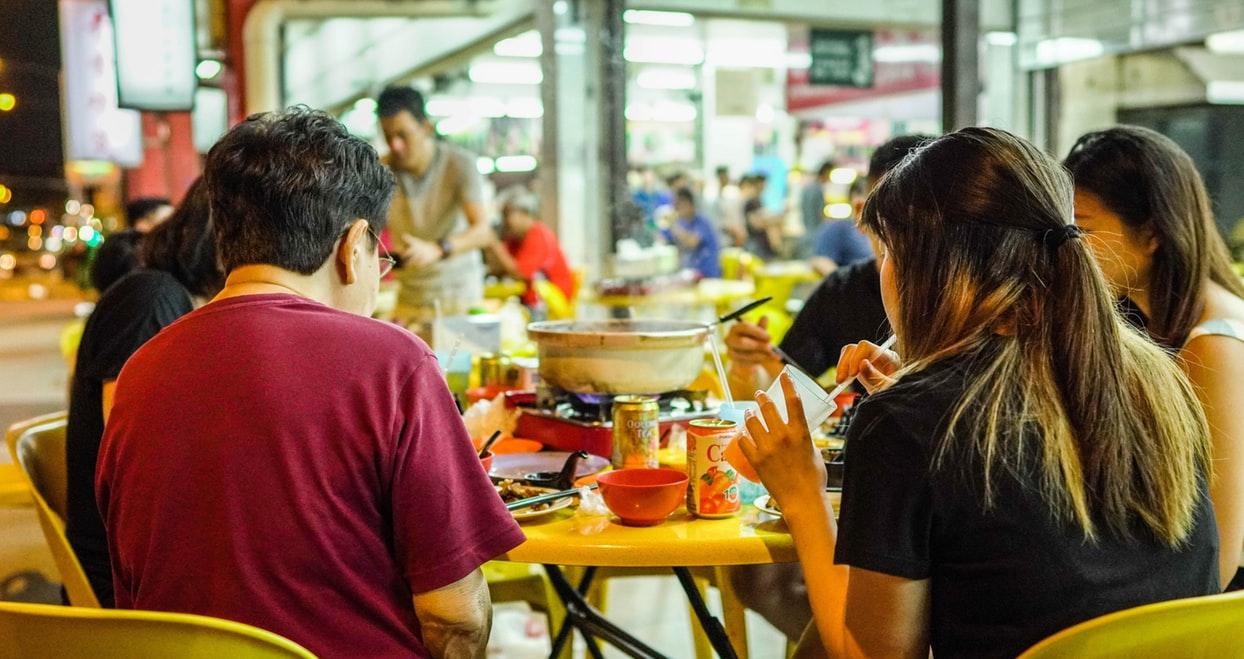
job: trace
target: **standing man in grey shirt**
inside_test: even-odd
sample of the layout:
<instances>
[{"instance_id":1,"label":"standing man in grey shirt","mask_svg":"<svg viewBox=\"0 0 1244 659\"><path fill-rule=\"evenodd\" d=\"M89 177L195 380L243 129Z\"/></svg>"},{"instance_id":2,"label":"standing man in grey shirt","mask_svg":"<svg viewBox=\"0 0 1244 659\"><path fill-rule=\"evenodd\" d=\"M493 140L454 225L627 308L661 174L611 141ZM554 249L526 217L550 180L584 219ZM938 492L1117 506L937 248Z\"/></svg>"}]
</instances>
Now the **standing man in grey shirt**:
<instances>
[{"instance_id":1,"label":"standing man in grey shirt","mask_svg":"<svg viewBox=\"0 0 1244 659\"><path fill-rule=\"evenodd\" d=\"M400 286L397 316L425 338L438 306L442 315L460 315L482 302L484 273L481 251L497 239L487 222L482 199L482 183L474 155L439 138L425 110L423 94L409 87L395 86L385 88L376 101L379 123L390 152L385 160L395 176L396 185L387 223L400 264L397 274Z\"/></svg>"}]
</instances>

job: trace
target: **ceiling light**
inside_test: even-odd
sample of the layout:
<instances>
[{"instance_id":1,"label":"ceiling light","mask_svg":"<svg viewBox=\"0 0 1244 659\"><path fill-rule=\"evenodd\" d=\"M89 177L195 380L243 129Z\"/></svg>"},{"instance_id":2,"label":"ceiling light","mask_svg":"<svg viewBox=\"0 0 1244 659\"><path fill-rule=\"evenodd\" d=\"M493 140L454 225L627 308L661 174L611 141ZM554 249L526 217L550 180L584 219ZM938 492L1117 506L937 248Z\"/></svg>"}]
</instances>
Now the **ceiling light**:
<instances>
[{"instance_id":1,"label":"ceiling light","mask_svg":"<svg viewBox=\"0 0 1244 659\"><path fill-rule=\"evenodd\" d=\"M941 61L941 48L934 44L891 44L874 48L873 56L874 62L893 63L922 62L932 63Z\"/></svg>"},{"instance_id":2,"label":"ceiling light","mask_svg":"<svg viewBox=\"0 0 1244 659\"><path fill-rule=\"evenodd\" d=\"M1234 30L1236 31L1221 32L1209 35L1205 42L1206 48L1212 52L1219 54L1244 54L1244 30Z\"/></svg>"},{"instance_id":3,"label":"ceiling light","mask_svg":"<svg viewBox=\"0 0 1244 659\"><path fill-rule=\"evenodd\" d=\"M1244 81L1219 81L1209 81L1206 86L1206 97L1208 102L1212 104L1233 105L1239 105L1244 104Z\"/></svg>"},{"instance_id":4,"label":"ceiling light","mask_svg":"<svg viewBox=\"0 0 1244 659\"><path fill-rule=\"evenodd\" d=\"M701 64L704 60L704 52L697 41L688 39L664 38L641 38L628 39L624 51L624 56L627 61L641 63L694 65Z\"/></svg>"},{"instance_id":5,"label":"ceiling light","mask_svg":"<svg viewBox=\"0 0 1244 659\"><path fill-rule=\"evenodd\" d=\"M827 217L834 219L845 219L851 217L853 210L853 206L849 203L835 203L826 206L824 211Z\"/></svg>"},{"instance_id":6,"label":"ceiling light","mask_svg":"<svg viewBox=\"0 0 1244 659\"><path fill-rule=\"evenodd\" d=\"M636 78L636 83L640 88L656 90L689 90L696 88L696 76L691 71L683 69L661 68L645 68L639 72Z\"/></svg>"},{"instance_id":7,"label":"ceiling light","mask_svg":"<svg viewBox=\"0 0 1244 659\"><path fill-rule=\"evenodd\" d=\"M487 175L493 173L495 170L495 165L493 159L488 157L478 157L476 163L477 171L482 175Z\"/></svg>"},{"instance_id":8,"label":"ceiling light","mask_svg":"<svg viewBox=\"0 0 1244 659\"><path fill-rule=\"evenodd\" d=\"M536 98L513 98L505 104L505 115L514 118L539 118L543 116L543 108L541 100Z\"/></svg>"},{"instance_id":9,"label":"ceiling light","mask_svg":"<svg viewBox=\"0 0 1244 659\"><path fill-rule=\"evenodd\" d=\"M656 26L679 27L690 27L696 22L692 14L684 12L654 11L648 10L625 10L623 16L624 21L628 23Z\"/></svg>"},{"instance_id":10,"label":"ceiling light","mask_svg":"<svg viewBox=\"0 0 1244 659\"><path fill-rule=\"evenodd\" d=\"M199 62L195 69L196 76L201 80L210 80L215 78L220 74L223 69L222 63L218 60L206 59Z\"/></svg>"},{"instance_id":11,"label":"ceiling light","mask_svg":"<svg viewBox=\"0 0 1244 659\"><path fill-rule=\"evenodd\" d=\"M468 71L468 75L471 81L478 83L497 84L536 85L542 82L542 73L539 65L535 62L521 61L493 61L489 62L479 62L471 65Z\"/></svg>"},{"instance_id":12,"label":"ceiling light","mask_svg":"<svg viewBox=\"0 0 1244 659\"><path fill-rule=\"evenodd\" d=\"M534 156L528 155L513 155L511 156L501 156L495 159L495 167L497 172L524 172L536 170L537 160Z\"/></svg>"},{"instance_id":13,"label":"ceiling light","mask_svg":"<svg viewBox=\"0 0 1244 659\"><path fill-rule=\"evenodd\" d=\"M377 108L377 102L373 99L369 97L364 97L359 99L353 104L353 108L356 112L363 113L375 113Z\"/></svg>"},{"instance_id":14,"label":"ceiling light","mask_svg":"<svg viewBox=\"0 0 1244 659\"><path fill-rule=\"evenodd\" d=\"M1105 51L1103 42L1093 39L1070 37L1061 37L1039 41L1036 45L1036 59L1043 64L1059 64L1101 56Z\"/></svg>"},{"instance_id":15,"label":"ceiling light","mask_svg":"<svg viewBox=\"0 0 1244 659\"><path fill-rule=\"evenodd\" d=\"M539 57L542 53L542 44L540 34L533 30L502 40L494 44L493 51L497 56L531 58Z\"/></svg>"},{"instance_id":16,"label":"ceiling light","mask_svg":"<svg viewBox=\"0 0 1244 659\"><path fill-rule=\"evenodd\" d=\"M853 168L846 167L842 168L835 168L830 171L830 181L835 184L842 185L848 185L853 183L858 177L858 172Z\"/></svg>"},{"instance_id":17,"label":"ceiling light","mask_svg":"<svg viewBox=\"0 0 1244 659\"><path fill-rule=\"evenodd\" d=\"M1005 31L992 31L985 34L986 41L989 45L1007 47L1016 45L1018 41L1017 33Z\"/></svg>"}]
</instances>

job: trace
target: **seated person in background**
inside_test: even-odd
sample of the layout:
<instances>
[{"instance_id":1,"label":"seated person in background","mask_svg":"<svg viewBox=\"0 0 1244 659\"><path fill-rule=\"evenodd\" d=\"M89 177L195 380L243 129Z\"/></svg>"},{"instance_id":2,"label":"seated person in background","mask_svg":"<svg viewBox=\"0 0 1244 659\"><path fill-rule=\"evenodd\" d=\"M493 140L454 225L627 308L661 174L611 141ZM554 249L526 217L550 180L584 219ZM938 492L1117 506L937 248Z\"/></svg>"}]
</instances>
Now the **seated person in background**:
<instances>
[{"instance_id":1,"label":"seated person in background","mask_svg":"<svg viewBox=\"0 0 1244 659\"><path fill-rule=\"evenodd\" d=\"M799 201L800 215L804 229L804 240L800 242L796 252L797 258L809 258L812 254L811 250L812 244L810 240L817 232L825 219L826 195L831 173L835 167L835 163L831 160L826 160L820 166L813 177L806 184L800 192Z\"/></svg>"},{"instance_id":2,"label":"seated person in background","mask_svg":"<svg viewBox=\"0 0 1244 659\"><path fill-rule=\"evenodd\" d=\"M763 205L762 199L766 181L762 174L745 175L741 182L741 190L744 200L743 211L747 240L745 249L764 261L769 261L777 258L782 245L781 227L782 217L772 213Z\"/></svg>"},{"instance_id":3,"label":"seated person in background","mask_svg":"<svg viewBox=\"0 0 1244 659\"><path fill-rule=\"evenodd\" d=\"M739 187L731 182L728 166L718 166L715 172L715 184L706 195L711 195L707 205L708 214L718 230L720 236L724 237L728 246L743 246L746 241L746 233L742 216L742 202Z\"/></svg>"},{"instance_id":4,"label":"seated person in background","mask_svg":"<svg viewBox=\"0 0 1244 659\"><path fill-rule=\"evenodd\" d=\"M674 205L676 216L670 226L662 231L663 239L679 249L681 268L695 270L701 277L714 278L721 277L720 249L717 233L709 220L697 211L694 193L686 187L676 190Z\"/></svg>"},{"instance_id":5,"label":"seated person in background","mask_svg":"<svg viewBox=\"0 0 1244 659\"><path fill-rule=\"evenodd\" d=\"M1162 350L1124 322L1088 246L1073 222L1073 186L1065 169L1029 143L1002 131L969 127L925 145L886 177L869 198L861 223L882 242L881 286L886 311L898 339L897 354L863 342L844 351L836 372L840 381L857 375L873 394L859 406L847 436L848 456L837 523L825 492L825 466L811 443L793 380L782 377L791 423L783 421L772 399L757 393L763 420L750 412L740 446L781 508L803 565L820 643L832 657L1014 656L1051 634L1093 617L1149 603L1218 593L1217 533L1207 488L1210 475L1209 428L1190 383Z\"/></svg>"},{"instance_id":6,"label":"seated person in background","mask_svg":"<svg viewBox=\"0 0 1244 659\"><path fill-rule=\"evenodd\" d=\"M111 552L117 607L211 615L250 624L284 635L322 657L483 656L490 628L490 597L480 567L525 539L481 467L433 353L401 327L370 319L380 278L393 262L378 247L394 182L373 148L322 111L293 109L254 115L228 132L208 153L204 174L227 283L211 303L185 316L136 352L121 373L99 457L96 488Z\"/></svg>"},{"instance_id":7,"label":"seated person in background","mask_svg":"<svg viewBox=\"0 0 1244 659\"><path fill-rule=\"evenodd\" d=\"M831 273L839 267L873 259L874 255L870 241L858 228L857 223L852 220L825 217L811 236L812 251L811 264L816 271L823 276ZM878 177L870 177L857 179L851 190L852 206L857 209L862 208L863 203Z\"/></svg>"},{"instance_id":8,"label":"seated person in background","mask_svg":"<svg viewBox=\"0 0 1244 659\"><path fill-rule=\"evenodd\" d=\"M812 376L819 377L835 364L842 347L859 341L870 340L879 343L889 336L890 330L882 304L876 259L871 258L837 269L823 280L809 297L780 344L781 349ZM735 397L747 397L757 390L767 388L784 364L773 350L771 338L767 331L767 319L762 318L758 324L738 322L731 327L725 340L730 358L729 384ZM916 147L934 138L926 135L907 135L893 138L877 148L870 159L867 181L869 191ZM857 217L864 199L858 198Z\"/></svg>"},{"instance_id":9,"label":"seated person in background","mask_svg":"<svg viewBox=\"0 0 1244 659\"><path fill-rule=\"evenodd\" d=\"M1232 269L1229 253L1215 223L1207 190L1191 158L1172 140L1147 128L1123 126L1083 135L1064 161L1076 184L1076 223L1088 233L1088 242L1114 292L1125 299L1126 316L1137 320L1152 339L1169 350L1193 384L1210 423L1214 459L1214 476L1210 486L1220 543L1219 566L1221 584L1234 590L1244 588L1244 570L1239 569L1244 541L1244 414L1244 389L1240 386L1244 368L1244 286Z\"/></svg>"},{"instance_id":10,"label":"seated person in background","mask_svg":"<svg viewBox=\"0 0 1244 659\"><path fill-rule=\"evenodd\" d=\"M171 216L174 209L169 199L160 197L140 197L126 204L125 213L130 228L112 234L104 241L95 257L90 274L92 286L102 295L110 286L138 266L138 247L142 237Z\"/></svg>"},{"instance_id":11,"label":"seated person in background","mask_svg":"<svg viewBox=\"0 0 1244 659\"><path fill-rule=\"evenodd\" d=\"M181 204L167 221L154 229L139 243L142 266L126 275L104 292L86 323L77 355L70 397L66 444L67 482L66 535L102 607L113 607L113 583L106 536L95 496L96 463L104 428L115 392L115 382L125 363L136 350L168 325L214 296L224 284L224 275L218 261L210 219L206 188L201 178L192 184Z\"/></svg>"},{"instance_id":12,"label":"seated person in background","mask_svg":"<svg viewBox=\"0 0 1244 659\"><path fill-rule=\"evenodd\" d=\"M537 292L531 282L540 276L552 283L570 300L574 299L575 287L574 278L556 236L549 227L538 220L539 209L536 196L521 187L502 192L500 203L502 222L502 240L492 245L489 254L498 274L527 282L527 289L522 298L523 303L529 307L535 306L538 300Z\"/></svg>"}]
</instances>

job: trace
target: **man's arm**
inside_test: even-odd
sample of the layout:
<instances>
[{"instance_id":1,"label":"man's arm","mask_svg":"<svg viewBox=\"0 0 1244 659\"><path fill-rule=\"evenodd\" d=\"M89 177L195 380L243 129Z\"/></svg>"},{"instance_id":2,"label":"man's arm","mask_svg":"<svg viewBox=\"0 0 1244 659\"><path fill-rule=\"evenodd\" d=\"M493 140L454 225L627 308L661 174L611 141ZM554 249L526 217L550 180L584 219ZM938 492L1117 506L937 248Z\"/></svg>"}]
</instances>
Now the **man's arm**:
<instances>
[{"instance_id":1,"label":"man's arm","mask_svg":"<svg viewBox=\"0 0 1244 659\"><path fill-rule=\"evenodd\" d=\"M483 205L478 202L463 202L462 209L469 226L465 231L451 236L447 240L450 247L450 252L447 256L469 251L485 248L496 240L496 236L487 221Z\"/></svg>"},{"instance_id":2,"label":"man's arm","mask_svg":"<svg viewBox=\"0 0 1244 659\"><path fill-rule=\"evenodd\" d=\"M434 657L485 657L491 626L491 603L489 591L481 569L477 568L464 578L441 588L413 596L414 611L419 622L424 645Z\"/></svg>"}]
</instances>

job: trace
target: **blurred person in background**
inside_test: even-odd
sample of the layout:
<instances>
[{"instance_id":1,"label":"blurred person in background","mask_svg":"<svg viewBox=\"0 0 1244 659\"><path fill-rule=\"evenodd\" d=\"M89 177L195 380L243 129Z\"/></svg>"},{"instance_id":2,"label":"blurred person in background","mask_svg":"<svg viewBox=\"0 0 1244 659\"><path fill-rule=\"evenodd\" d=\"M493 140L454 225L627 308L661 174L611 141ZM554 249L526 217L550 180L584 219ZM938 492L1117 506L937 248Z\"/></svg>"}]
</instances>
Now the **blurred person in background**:
<instances>
[{"instance_id":1,"label":"blurred person in background","mask_svg":"<svg viewBox=\"0 0 1244 659\"><path fill-rule=\"evenodd\" d=\"M746 232L744 228L741 193L738 186L731 180L728 167L723 165L715 169L715 182L705 192L705 208L719 234L725 238L728 245L741 246L746 243Z\"/></svg>"},{"instance_id":2,"label":"blurred person in background","mask_svg":"<svg viewBox=\"0 0 1244 659\"><path fill-rule=\"evenodd\" d=\"M767 181L763 174L750 174L744 176L740 184L743 201L743 212L747 237L745 248L755 256L765 261L776 260L782 245L781 229L782 217L772 213L764 206L763 197Z\"/></svg>"},{"instance_id":3,"label":"blurred person in background","mask_svg":"<svg viewBox=\"0 0 1244 659\"><path fill-rule=\"evenodd\" d=\"M874 258L873 248L869 240L859 229L856 221L847 218L837 219L826 216L810 237L811 251L811 264L816 271L823 276L831 273L839 267ZM852 209L861 209L868 194L875 182L873 177L861 177L853 183L851 190Z\"/></svg>"},{"instance_id":4,"label":"blurred person in background","mask_svg":"<svg viewBox=\"0 0 1244 659\"><path fill-rule=\"evenodd\" d=\"M102 294L113 284L138 266L138 251L141 238L170 217L173 211L173 207L169 199L161 197L140 197L126 204L125 214L129 227L111 235L102 243L92 265L90 276L93 287Z\"/></svg>"},{"instance_id":5,"label":"blurred person in background","mask_svg":"<svg viewBox=\"0 0 1244 659\"><path fill-rule=\"evenodd\" d=\"M1244 286L1232 268L1229 253L1215 222L1208 193L1192 159L1173 140L1146 128L1123 126L1086 134L1076 142L1064 162L1075 182L1075 217L1114 292L1120 297L1124 316L1144 329L1154 341L1170 351L1191 381L1210 424L1215 469L1210 489L1220 542L1219 571L1222 585L1232 590L1244 589L1244 570L1239 569L1244 547L1244 414L1244 389L1240 385L1244 369Z\"/></svg>"},{"instance_id":6,"label":"blurred person in background","mask_svg":"<svg viewBox=\"0 0 1244 659\"><path fill-rule=\"evenodd\" d=\"M720 246L717 232L708 219L697 211L694 192L690 188L684 187L676 190L674 207L676 216L668 228L662 230L663 239L679 249L681 268L693 270L701 277L712 278L721 278Z\"/></svg>"},{"instance_id":7,"label":"blurred person in background","mask_svg":"<svg viewBox=\"0 0 1244 659\"><path fill-rule=\"evenodd\" d=\"M137 261L141 264L105 291L88 319L82 336L72 382L66 438L67 488L66 534L102 606L113 607L113 582L106 536L95 495L95 474L101 439L114 397L116 380L129 357L164 328L210 299L223 287L224 275L217 257L205 185L200 178L192 184L180 206L163 223L151 228L140 244Z\"/></svg>"},{"instance_id":8,"label":"blurred person in background","mask_svg":"<svg viewBox=\"0 0 1244 659\"><path fill-rule=\"evenodd\" d=\"M409 87L395 86L384 89L376 100L379 123L389 150L385 160L394 175L396 187L389 213L388 228L399 262L396 275L400 285L397 317L401 322L414 323L418 334L427 337L438 306L443 315L463 315L483 301L483 271L481 251L495 240L482 202L482 183L474 155L440 138L426 112L423 94Z\"/></svg>"},{"instance_id":9,"label":"blurred person in background","mask_svg":"<svg viewBox=\"0 0 1244 659\"><path fill-rule=\"evenodd\" d=\"M796 254L797 258L809 258L812 254L811 250L812 244L810 240L817 232L826 218L826 201L827 187L830 182L830 175L836 164L831 160L826 160L820 166L811 180L807 182L800 192L799 204L800 214L804 230L804 240L800 241Z\"/></svg>"},{"instance_id":10,"label":"blurred person in background","mask_svg":"<svg viewBox=\"0 0 1244 659\"><path fill-rule=\"evenodd\" d=\"M501 240L492 245L488 253L495 273L526 282L528 287L522 298L523 304L534 308L538 302L538 294L532 282L539 277L546 279L560 290L568 300L574 300L575 286L574 278L557 237L550 228L539 220L539 207L536 195L521 187L515 187L503 192L498 199L502 223Z\"/></svg>"}]
</instances>

